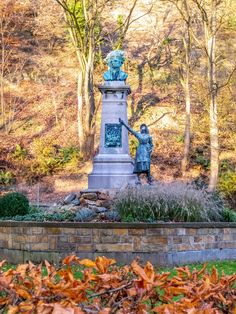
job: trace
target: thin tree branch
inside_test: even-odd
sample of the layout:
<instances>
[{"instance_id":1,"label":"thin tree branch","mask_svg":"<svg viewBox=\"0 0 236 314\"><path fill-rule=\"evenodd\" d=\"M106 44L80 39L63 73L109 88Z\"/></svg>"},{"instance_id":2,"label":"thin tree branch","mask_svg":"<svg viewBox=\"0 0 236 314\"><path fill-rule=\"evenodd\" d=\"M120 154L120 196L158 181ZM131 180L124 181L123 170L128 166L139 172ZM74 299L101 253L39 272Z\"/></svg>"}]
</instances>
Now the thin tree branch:
<instances>
[{"instance_id":1,"label":"thin tree branch","mask_svg":"<svg viewBox=\"0 0 236 314\"><path fill-rule=\"evenodd\" d=\"M120 287L114 289L110 289L103 292L90 295L89 298L92 298L100 296L106 294L108 294L116 292L126 288L132 285L133 281L129 282L128 284L120 286Z\"/></svg>"}]
</instances>

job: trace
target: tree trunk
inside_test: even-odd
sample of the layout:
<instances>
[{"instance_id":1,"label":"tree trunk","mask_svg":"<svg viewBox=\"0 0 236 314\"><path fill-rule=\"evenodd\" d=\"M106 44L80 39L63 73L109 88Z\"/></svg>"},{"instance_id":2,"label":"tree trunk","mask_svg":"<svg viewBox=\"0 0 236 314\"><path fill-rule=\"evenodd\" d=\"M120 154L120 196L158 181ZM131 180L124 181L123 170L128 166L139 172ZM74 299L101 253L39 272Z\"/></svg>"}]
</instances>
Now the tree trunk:
<instances>
[{"instance_id":1,"label":"tree trunk","mask_svg":"<svg viewBox=\"0 0 236 314\"><path fill-rule=\"evenodd\" d=\"M208 58L209 62L208 69L209 91L210 95L210 150L211 154L210 161L210 175L209 188L208 186L209 191L214 191L216 187L218 179L219 169L219 147L218 134L217 111L217 90L216 73L215 56L216 34L216 0L212 0L212 14L210 24L210 29L208 38Z\"/></svg>"},{"instance_id":2,"label":"tree trunk","mask_svg":"<svg viewBox=\"0 0 236 314\"><path fill-rule=\"evenodd\" d=\"M185 123L184 142L184 151L183 158L181 163L181 167L183 174L184 176L185 174L187 169L189 157L190 145L190 137L191 117L191 102L190 97L189 78L189 73L187 70L185 81L184 91L185 95Z\"/></svg>"},{"instance_id":3,"label":"tree trunk","mask_svg":"<svg viewBox=\"0 0 236 314\"><path fill-rule=\"evenodd\" d=\"M83 124L83 76L82 71L79 71L78 75L77 84L77 109L78 107L77 114L78 133L79 143L79 147L82 154L84 153L85 147L85 140Z\"/></svg>"},{"instance_id":4,"label":"tree trunk","mask_svg":"<svg viewBox=\"0 0 236 314\"><path fill-rule=\"evenodd\" d=\"M188 6L187 1L184 1L184 5L185 11L187 14L187 19L185 20L186 36L183 34L183 44L185 52L185 61L183 75L183 80L182 85L184 90L185 98L185 121L184 144L184 149L183 158L181 163L181 167L183 175L185 175L187 170L189 158L190 146L190 139L191 117L191 107L190 86L189 82L190 78L190 63L191 45L191 41L190 26L191 20Z\"/></svg>"},{"instance_id":5,"label":"tree trunk","mask_svg":"<svg viewBox=\"0 0 236 314\"><path fill-rule=\"evenodd\" d=\"M211 152L210 163L210 178L208 190L210 191L214 191L216 187L218 181L219 165L219 146L218 135L217 114L217 106L216 95L212 94L211 96L210 107L210 148Z\"/></svg>"},{"instance_id":6,"label":"tree trunk","mask_svg":"<svg viewBox=\"0 0 236 314\"><path fill-rule=\"evenodd\" d=\"M0 94L1 110L2 120L2 124L5 128L5 109L4 90L4 76L5 58L5 48L3 22L3 17L1 17L0 25L1 39L1 65L0 76L1 74L0 81Z\"/></svg>"},{"instance_id":7,"label":"tree trunk","mask_svg":"<svg viewBox=\"0 0 236 314\"><path fill-rule=\"evenodd\" d=\"M86 112L84 124L84 127L86 139L86 143L84 151L84 157L85 159L89 159L93 153L94 147L94 123L95 105L94 98L93 83L93 79L92 75L93 71L91 68L91 65L86 65L86 70L84 82L84 99L86 108Z\"/></svg>"},{"instance_id":8,"label":"tree trunk","mask_svg":"<svg viewBox=\"0 0 236 314\"><path fill-rule=\"evenodd\" d=\"M86 69L84 84L84 93L85 105L87 110L86 111L85 125L86 131L89 131L92 125L94 112L95 112L94 96L93 87L93 80L90 67L89 65Z\"/></svg>"}]
</instances>

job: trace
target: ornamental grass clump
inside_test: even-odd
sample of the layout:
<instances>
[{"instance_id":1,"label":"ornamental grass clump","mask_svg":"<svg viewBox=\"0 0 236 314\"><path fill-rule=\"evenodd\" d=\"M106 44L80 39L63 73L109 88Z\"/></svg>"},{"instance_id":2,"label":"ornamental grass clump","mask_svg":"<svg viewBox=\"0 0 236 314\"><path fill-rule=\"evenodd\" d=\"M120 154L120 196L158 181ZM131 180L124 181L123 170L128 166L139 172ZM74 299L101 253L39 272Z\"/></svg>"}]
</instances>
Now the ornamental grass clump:
<instances>
[{"instance_id":1,"label":"ornamental grass clump","mask_svg":"<svg viewBox=\"0 0 236 314\"><path fill-rule=\"evenodd\" d=\"M221 202L211 194L204 190L197 189L192 185L179 182L175 182L173 183L159 183L154 186L143 186L136 188L130 188L123 190L119 193L116 201L116 205L121 217L122 221L131 221L135 222L139 221L148 222L164 221L183 222L199 222L224 221L222 213L224 208Z\"/></svg>"}]
</instances>

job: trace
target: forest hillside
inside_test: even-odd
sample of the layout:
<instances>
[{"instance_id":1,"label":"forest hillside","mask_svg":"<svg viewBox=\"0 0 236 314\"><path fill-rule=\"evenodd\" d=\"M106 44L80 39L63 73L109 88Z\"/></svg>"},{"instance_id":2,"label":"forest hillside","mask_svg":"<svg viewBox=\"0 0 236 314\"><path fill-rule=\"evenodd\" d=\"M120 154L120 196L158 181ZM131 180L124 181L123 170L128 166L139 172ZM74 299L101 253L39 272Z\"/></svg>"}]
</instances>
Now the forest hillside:
<instances>
[{"instance_id":1,"label":"forest hillside","mask_svg":"<svg viewBox=\"0 0 236 314\"><path fill-rule=\"evenodd\" d=\"M144 121L148 126L154 142L154 151L152 155L152 175L154 179L163 181L182 180L195 183L201 186L207 185L210 191L220 191L232 207L236 207L236 88L236 2L232 0L137 0L127 1L99 0L95 1L65 0L2 0L0 4L0 182L2 191L11 187L27 192L32 201L39 197L48 202L69 191L87 187L87 174L91 171L92 159L98 150L101 108L101 95L97 86L103 82L102 75L107 68L104 60L108 52L115 49L123 49L126 55L124 69L129 75L127 82L131 87L132 92L128 99L129 123L136 130ZM133 157L137 143L134 138L130 137L130 148Z\"/></svg>"}]
</instances>

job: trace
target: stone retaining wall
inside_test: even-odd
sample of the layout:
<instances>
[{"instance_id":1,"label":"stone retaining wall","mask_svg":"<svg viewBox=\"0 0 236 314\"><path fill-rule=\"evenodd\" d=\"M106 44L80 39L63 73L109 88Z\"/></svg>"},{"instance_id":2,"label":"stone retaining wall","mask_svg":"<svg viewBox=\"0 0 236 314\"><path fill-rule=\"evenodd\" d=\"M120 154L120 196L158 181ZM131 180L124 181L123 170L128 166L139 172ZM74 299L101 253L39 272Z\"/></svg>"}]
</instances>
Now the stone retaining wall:
<instances>
[{"instance_id":1,"label":"stone retaining wall","mask_svg":"<svg viewBox=\"0 0 236 314\"><path fill-rule=\"evenodd\" d=\"M136 223L72 223L50 222L43 223L35 222L18 222L2 221L0 224L0 259L6 259L11 263L22 263L28 260L35 261L39 261L43 259L58 263L63 256L73 253L75 253L82 258L94 258L98 255L104 255L115 258L119 263L128 263L138 255L144 261L149 260L153 263L163 266L222 259L236 259L236 223L160 223L156 224Z\"/></svg>"}]
</instances>

